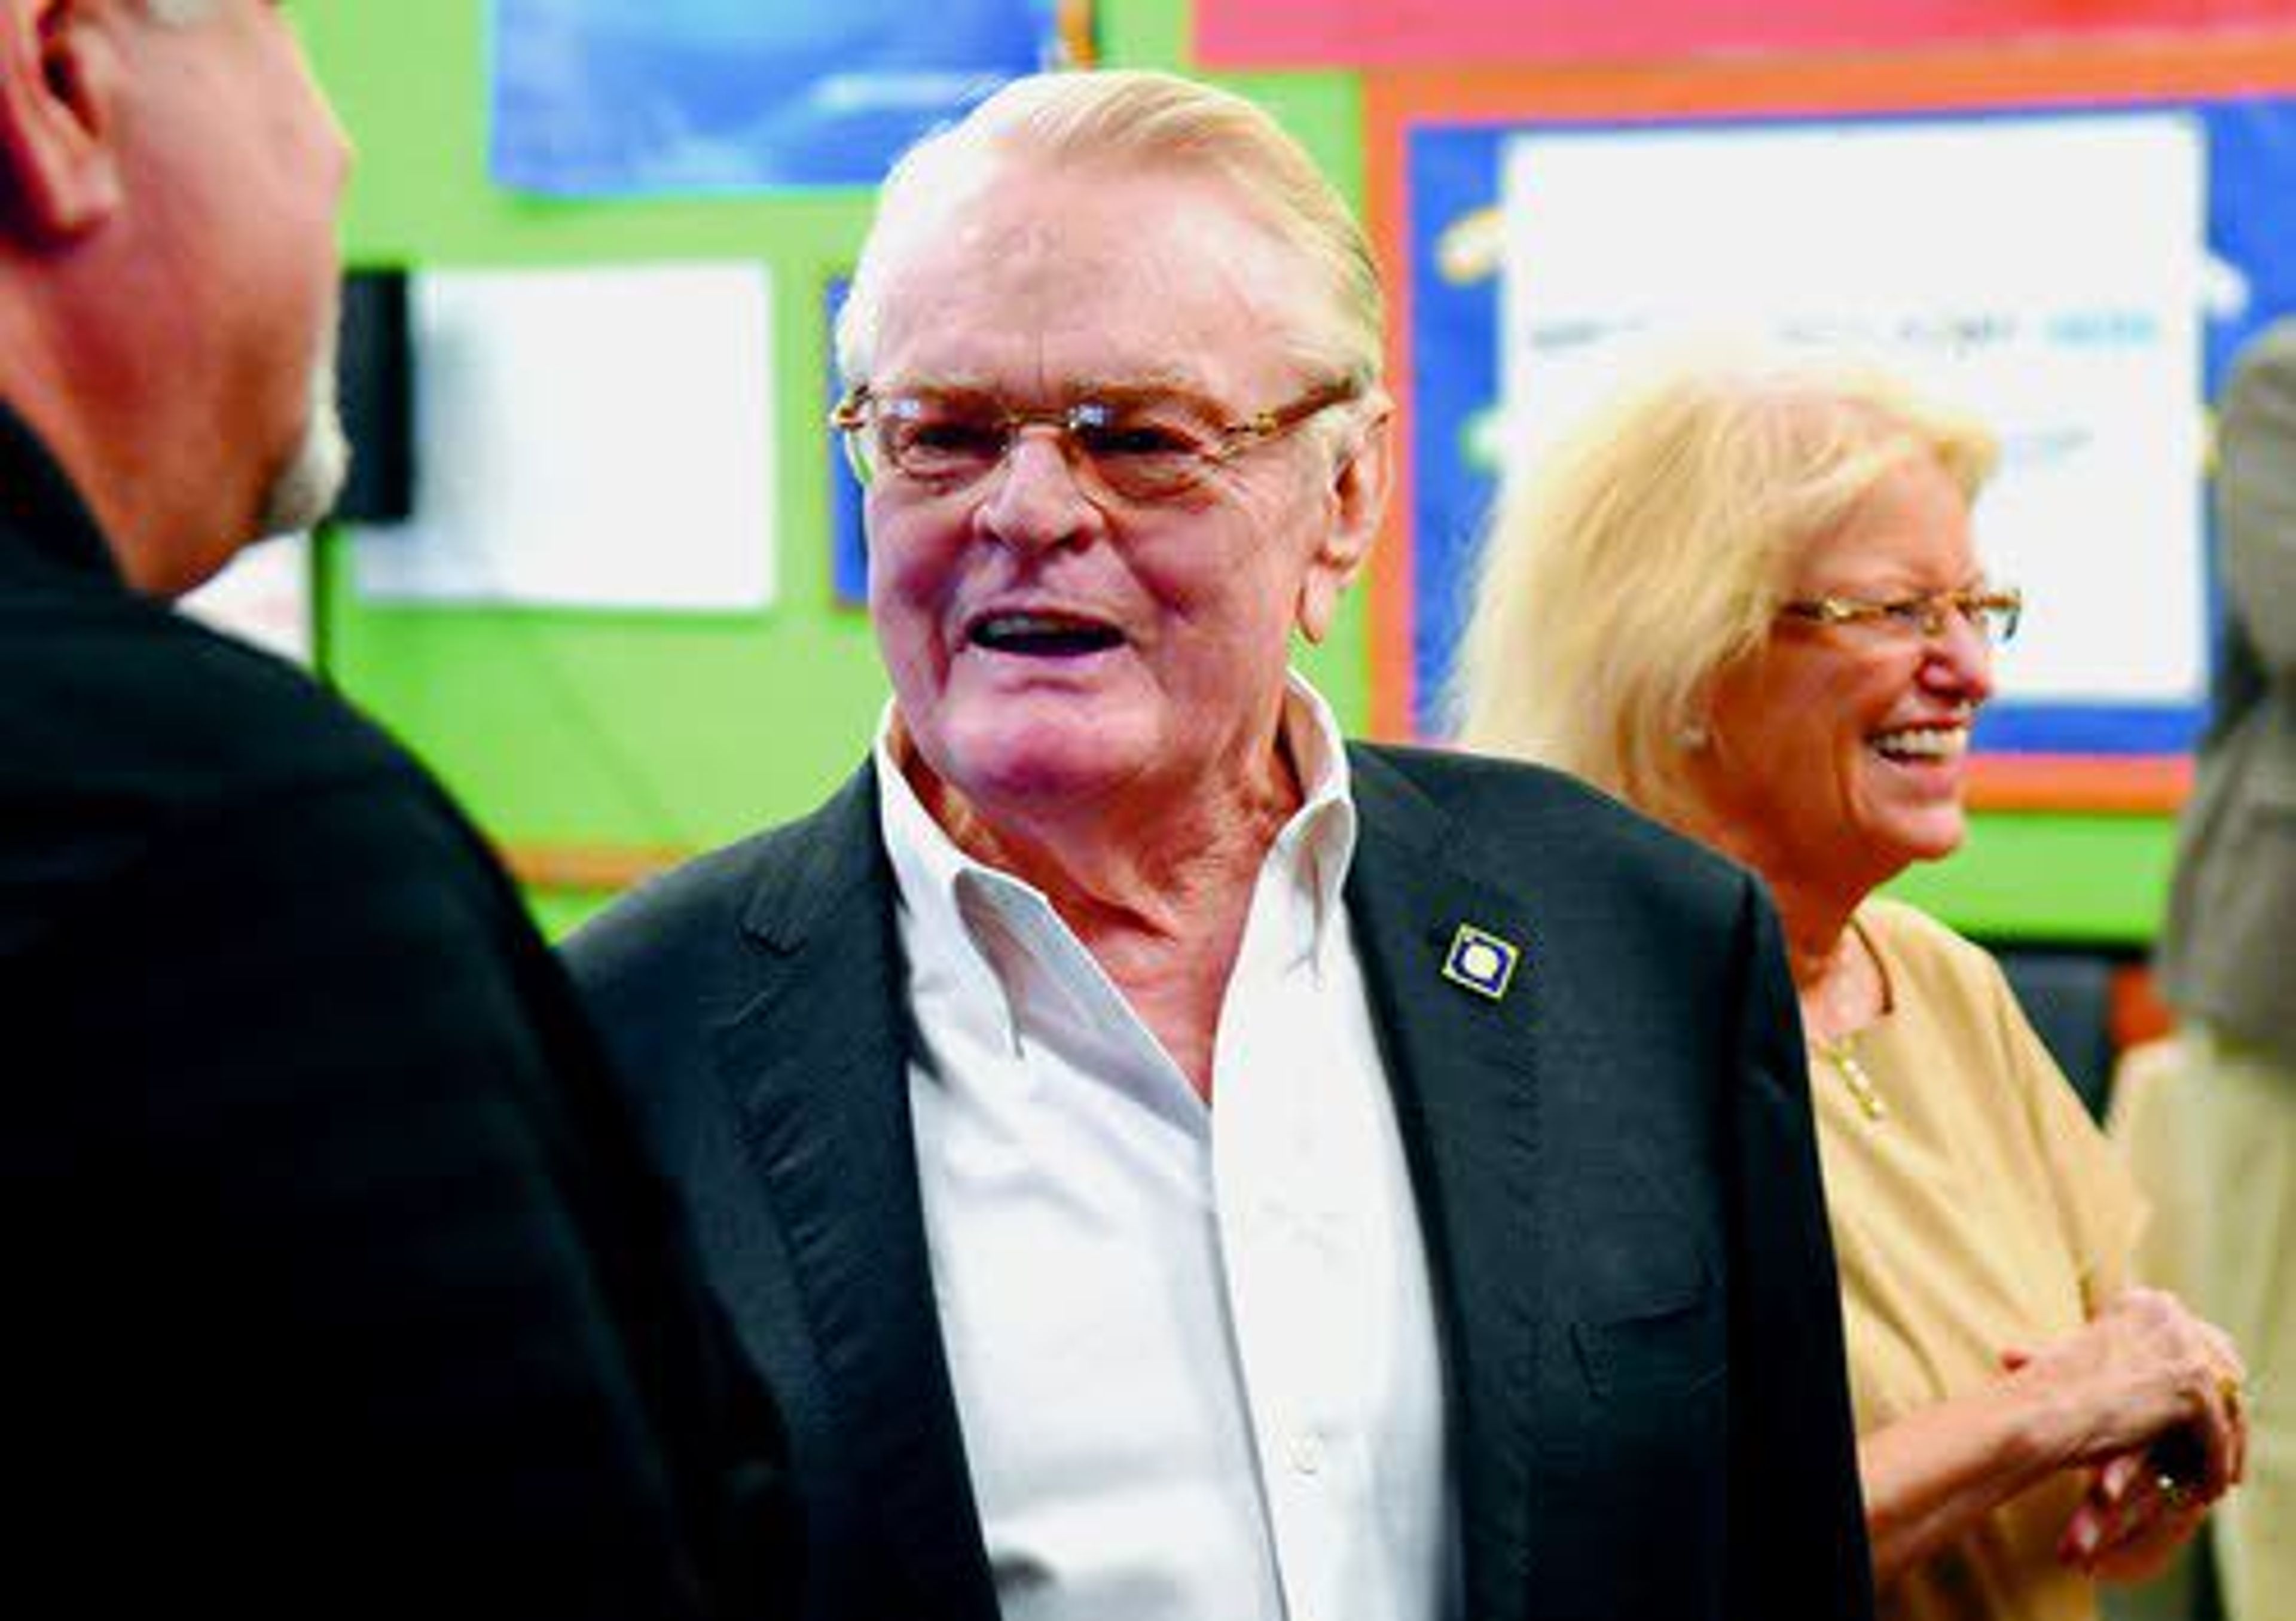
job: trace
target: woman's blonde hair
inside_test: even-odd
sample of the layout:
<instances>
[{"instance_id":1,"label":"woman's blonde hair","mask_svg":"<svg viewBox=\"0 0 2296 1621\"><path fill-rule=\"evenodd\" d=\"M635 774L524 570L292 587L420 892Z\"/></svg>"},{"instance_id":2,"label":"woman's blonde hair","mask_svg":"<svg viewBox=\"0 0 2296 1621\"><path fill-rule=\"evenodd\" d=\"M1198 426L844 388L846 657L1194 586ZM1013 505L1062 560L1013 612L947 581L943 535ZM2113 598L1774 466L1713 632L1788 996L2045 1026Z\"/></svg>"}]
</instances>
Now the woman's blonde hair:
<instances>
[{"instance_id":1,"label":"woman's blonde hair","mask_svg":"<svg viewBox=\"0 0 2296 1621\"><path fill-rule=\"evenodd\" d=\"M1682 825L1695 814L1684 780L1685 746L1702 732L1704 704L1716 676L1763 644L1795 563L1811 544L1835 529L1891 471L1924 457L1937 463L1972 503L1996 464L1997 443L1980 422L1921 397L1889 373L1860 364L1764 353L1682 360L1611 402L1540 466L1511 474L1476 572L1472 609L1455 667L1450 696L1457 741L1471 749L1536 759L1576 774L1661 818Z\"/></svg>"}]
</instances>

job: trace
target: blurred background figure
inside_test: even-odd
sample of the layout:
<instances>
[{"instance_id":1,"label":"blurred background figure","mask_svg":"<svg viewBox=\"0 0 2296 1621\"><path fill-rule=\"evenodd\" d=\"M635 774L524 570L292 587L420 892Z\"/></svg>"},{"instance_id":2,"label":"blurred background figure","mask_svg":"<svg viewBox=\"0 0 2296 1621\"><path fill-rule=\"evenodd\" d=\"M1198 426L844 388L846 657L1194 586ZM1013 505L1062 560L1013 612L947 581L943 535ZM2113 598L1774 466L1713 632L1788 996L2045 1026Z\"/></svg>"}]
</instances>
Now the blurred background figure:
<instances>
[{"instance_id":1,"label":"blurred background figure","mask_svg":"<svg viewBox=\"0 0 2296 1621\"><path fill-rule=\"evenodd\" d=\"M2182 1257L2198 1306L2234 1333L2256 1376L2247 1485L2218 1517L2213 1535L2223 1605L2234 1621L2261 1621L2296 1613L2296 1431L2288 1398L2296 1383L2296 319L2268 327L2237 361L2219 409L2217 497L2225 622L2210 725L2201 749L2196 788L2182 818L2178 858L2159 960L2163 991L2182 1019L2176 1044L2178 1071L2161 1125L2179 1160L2171 1173L2192 1203Z\"/></svg>"},{"instance_id":2,"label":"blurred background figure","mask_svg":"<svg viewBox=\"0 0 2296 1621\"><path fill-rule=\"evenodd\" d=\"M323 517L346 468L332 400L336 209L350 154L278 5L261 0L0 0L0 1028L10 1118L0 1140L0 1272L8 1281L0 1409L12 1481L6 1583L25 1613L648 1618L769 1617L795 1548L773 1411L742 1366L699 1280L671 1196L636 1145L570 989L480 839L412 759L296 669L212 634L168 607L254 538Z\"/></svg>"},{"instance_id":3,"label":"blurred background figure","mask_svg":"<svg viewBox=\"0 0 2296 1621\"><path fill-rule=\"evenodd\" d=\"M1874 373L1759 356L1691 363L1618 402L1531 478L1513 480L1490 538L1459 669L1460 741L1570 769L1753 867L1768 880L1783 914L1805 1032L1839 1262L1876 1582L1889 1617L2069 1620L2095 1613L2094 1579L2146 1574L2184 1542L2242 1468L2241 1363L2228 1339L2164 1293L2127 1287L2142 1202L1982 950L1875 889L1912 863L1946 857L1963 839L1962 777L1972 718L1992 692L1992 647L2015 630L2021 599L1984 575L1972 536L1971 504L1996 460L1989 434Z\"/></svg>"}]
</instances>

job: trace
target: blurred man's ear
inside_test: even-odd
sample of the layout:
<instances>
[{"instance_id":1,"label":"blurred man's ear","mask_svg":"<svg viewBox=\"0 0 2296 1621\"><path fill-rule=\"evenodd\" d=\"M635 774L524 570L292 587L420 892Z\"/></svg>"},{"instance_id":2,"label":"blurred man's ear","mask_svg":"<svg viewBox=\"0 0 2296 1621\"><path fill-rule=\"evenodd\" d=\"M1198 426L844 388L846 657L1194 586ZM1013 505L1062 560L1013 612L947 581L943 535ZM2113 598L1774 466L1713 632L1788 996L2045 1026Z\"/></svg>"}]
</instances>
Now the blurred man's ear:
<instances>
[{"instance_id":1,"label":"blurred man's ear","mask_svg":"<svg viewBox=\"0 0 2296 1621\"><path fill-rule=\"evenodd\" d=\"M1303 581L1298 610L1299 628L1310 642L1320 643L1329 632L1342 595L1366 561L1385 513L1390 479L1393 409L1383 392L1376 391L1358 410L1358 421L1351 425L1327 494L1331 507L1330 523Z\"/></svg>"},{"instance_id":2,"label":"blurred man's ear","mask_svg":"<svg viewBox=\"0 0 2296 1621\"><path fill-rule=\"evenodd\" d=\"M119 64L119 41L102 9L123 0L0 0L0 226L28 246L54 245L78 236L111 214L119 201L119 176L110 137Z\"/></svg>"}]
</instances>

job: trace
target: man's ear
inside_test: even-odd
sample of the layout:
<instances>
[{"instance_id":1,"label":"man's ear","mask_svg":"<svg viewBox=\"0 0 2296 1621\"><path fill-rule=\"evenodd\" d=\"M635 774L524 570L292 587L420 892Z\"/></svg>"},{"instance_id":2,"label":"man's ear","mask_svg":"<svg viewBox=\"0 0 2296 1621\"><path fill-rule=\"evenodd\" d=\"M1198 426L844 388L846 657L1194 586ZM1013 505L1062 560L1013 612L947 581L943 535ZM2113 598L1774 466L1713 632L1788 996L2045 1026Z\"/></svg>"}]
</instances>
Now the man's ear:
<instances>
[{"instance_id":1,"label":"man's ear","mask_svg":"<svg viewBox=\"0 0 2296 1621\"><path fill-rule=\"evenodd\" d=\"M1393 405L1382 390L1375 390L1357 410L1327 494L1332 516L1302 585L1298 612L1299 627L1310 643L1322 643L1331 627L1346 589L1365 566L1386 512L1391 471Z\"/></svg>"},{"instance_id":2,"label":"man's ear","mask_svg":"<svg viewBox=\"0 0 2296 1621\"><path fill-rule=\"evenodd\" d=\"M0 0L0 225L24 242L47 246L74 239L107 217L119 205L120 178L111 136L119 76L118 39L95 13L103 0Z\"/></svg>"}]
</instances>

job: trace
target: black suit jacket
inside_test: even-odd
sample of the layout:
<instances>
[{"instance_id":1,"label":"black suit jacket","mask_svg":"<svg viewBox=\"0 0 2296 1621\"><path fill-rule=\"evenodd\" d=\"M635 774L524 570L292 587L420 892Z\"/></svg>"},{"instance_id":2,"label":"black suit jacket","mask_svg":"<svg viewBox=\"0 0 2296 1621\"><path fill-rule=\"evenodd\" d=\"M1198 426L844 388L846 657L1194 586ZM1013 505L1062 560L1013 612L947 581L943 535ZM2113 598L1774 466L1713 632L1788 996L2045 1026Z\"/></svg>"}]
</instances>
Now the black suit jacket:
<instances>
[{"instance_id":1,"label":"black suit jacket","mask_svg":"<svg viewBox=\"0 0 2296 1621\"><path fill-rule=\"evenodd\" d=\"M1768 902L1751 878L1565 779L1514 765L1360 747L1350 750L1362 831L1347 894L1432 1260L1461 1491L1469 1614L1478 1621L1853 1617L1872 1610L1836 1298L1796 1016ZM701 859L623 903L570 941L567 954L632 1085L648 1129L694 1206L709 1264L751 1354L783 1396L810 1530L808 1617L980 1620L996 1612L935 1311L916 1188L905 1067L909 1045L891 874L878 836L874 776L865 769L814 816ZM1497 1003L1447 982L1439 968L1462 921L1520 944L1525 961Z\"/></svg>"},{"instance_id":2,"label":"black suit jacket","mask_svg":"<svg viewBox=\"0 0 2296 1621\"><path fill-rule=\"evenodd\" d=\"M403 753L299 673L129 594L77 495L21 425L0 408L0 1060L9 1118L0 1135L0 1468L15 1484L0 1526L0 1586L21 1614L580 1617L770 1617L796 1549L775 1420L705 1294L669 1189L647 1162L570 988L476 835Z\"/></svg>"}]
</instances>

